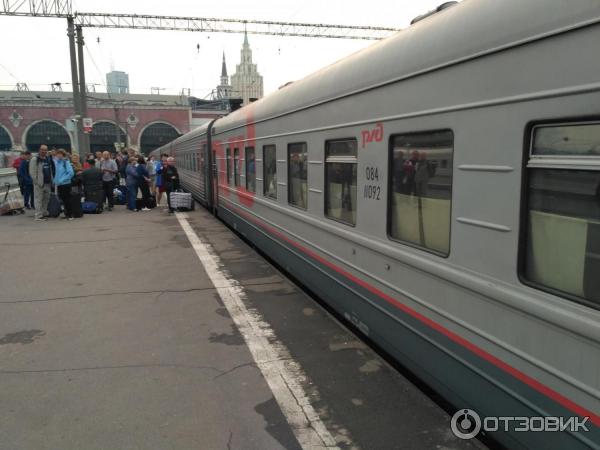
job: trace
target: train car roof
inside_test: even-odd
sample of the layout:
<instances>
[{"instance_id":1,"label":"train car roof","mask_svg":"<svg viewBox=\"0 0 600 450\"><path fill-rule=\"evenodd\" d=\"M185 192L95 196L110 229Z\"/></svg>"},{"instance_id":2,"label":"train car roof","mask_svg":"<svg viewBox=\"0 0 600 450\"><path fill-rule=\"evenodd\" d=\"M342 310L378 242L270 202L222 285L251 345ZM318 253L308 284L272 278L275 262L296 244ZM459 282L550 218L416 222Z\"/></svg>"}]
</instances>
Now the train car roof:
<instances>
[{"instance_id":1,"label":"train car roof","mask_svg":"<svg viewBox=\"0 0 600 450\"><path fill-rule=\"evenodd\" d=\"M320 104L338 98L396 81L500 50L600 21L600 2L596 0L464 0L458 4L426 18L395 34L324 68L218 120L215 127L217 133L242 126L249 122L257 122Z\"/></svg>"},{"instance_id":2,"label":"train car roof","mask_svg":"<svg viewBox=\"0 0 600 450\"><path fill-rule=\"evenodd\" d=\"M210 121L201 125L193 130L180 136L174 140L150 152L150 154L157 156L163 153L165 153L173 146L197 137L207 134L208 129L212 121Z\"/></svg>"}]
</instances>

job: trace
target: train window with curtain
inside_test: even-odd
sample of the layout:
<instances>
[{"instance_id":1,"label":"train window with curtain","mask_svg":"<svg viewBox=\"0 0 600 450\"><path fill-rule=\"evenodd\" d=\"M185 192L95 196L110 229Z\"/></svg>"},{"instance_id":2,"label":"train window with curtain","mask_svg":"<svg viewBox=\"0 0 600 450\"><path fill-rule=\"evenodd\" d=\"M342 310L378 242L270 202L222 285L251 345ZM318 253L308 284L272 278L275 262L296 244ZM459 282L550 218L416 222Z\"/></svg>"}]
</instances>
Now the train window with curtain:
<instances>
[{"instance_id":1,"label":"train window with curtain","mask_svg":"<svg viewBox=\"0 0 600 450\"><path fill-rule=\"evenodd\" d=\"M265 197L277 199L277 170L276 149L276 145L265 145L263 148L263 193Z\"/></svg>"},{"instance_id":2,"label":"train window with curtain","mask_svg":"<svg viewBox=\"0 0 600 450\"><path fill-rule=\"evenodd\" d=\"M451 130L434 131L395 135L390 138L390 159L388 232L391 239L429 250L443 256L448 256L450 249L453 143L454 136ZM380 195L376 192L364 192L367 196ZM377 177L381 175L373 173L366 178Z\"/></svg>"},{"instance_id":3,"label":"train window with curtain","mask_svg":"<svg viewBox=\"0 0 600 450\"><path fill-rule=\"evenodd\" d=\"M307 147L306 143L293 143L288 145L288 202L292 205L303 209L307 209Z\"/></svg>"},{"instance_id":4,"label":"train window with curtain","mask_svg":"<svg viewBox=\"0 0 600 450\"><path fill-rule=\"evenodd\" d=\"M239 158L239 151L236 147L234 150L234 159L233 164L234 164L233 168L234 182L234 186L237 186L236 187L240 185Z\"/></svg>"},{"instance_id":5,"label":"train window with curtain","mask_svg":"<svg viewBox=\"0 0 600 450\"><path fill-rule=\"evenodd\" d=\"M256 192L256 172L255 151L254 147L245 147L245 157L246 179L246 187L247 191L252 192Z\"/></svg>"},{"instance_id":6,"label":"train window with curtain","mask_svg":"<svg viewBox=\"0 0 600 450\"><path fill-rule=\"evenodd\" d=\"M231 185L231 149L227 148L229 149L226 149L226 173L227 183Z\"/></svg>"},{"instance_id":7,"label":"train window with curtain","mask_svg":"<svg viewBox=\"0 0 600 450\"><path fill-rule=\"evenodd\" d=\"M325 215L330 218L353 226L356 224L357 178L357 141L354 139L346 139L344 140L327 141L326 146L325 173Z\"/></svg>"},{"instance_id":8,"label":"train window with curtain","mask_svg":"<svg viewBox=\"0 0 600 450\"><path fill-rule=\"evenodd\" d=\"M531 132L531 142L526 174L526 223L522 233L526 241L523 248L521 274L526 282L532 282L535 286L600 309L600 123L573 123L535 126Z\"/></svg>"}]
</instances>

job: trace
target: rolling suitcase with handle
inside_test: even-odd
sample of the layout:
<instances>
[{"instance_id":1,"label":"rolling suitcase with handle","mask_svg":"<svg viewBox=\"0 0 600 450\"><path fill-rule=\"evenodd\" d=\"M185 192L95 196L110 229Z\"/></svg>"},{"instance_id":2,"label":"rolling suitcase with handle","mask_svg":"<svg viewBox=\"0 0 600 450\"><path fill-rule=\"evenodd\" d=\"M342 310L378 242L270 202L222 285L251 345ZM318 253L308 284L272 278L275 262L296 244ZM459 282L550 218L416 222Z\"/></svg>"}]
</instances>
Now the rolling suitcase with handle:
<instances>
[{"instance_id":1,"label":"rolling suitcase with handle","mask_svg":"<svg viewBox=\"0 0 600 450\"><path fill-rule=\"evenodd\" d=\"M81 194L78 192L72 192L70 197L71 203L72 218L73 217L75 218L79 218L83 217L83 213L81 199Z\"/></svg>"},{"instance_id":2,"label":"rolling suitcase with handle","mask_svg":"<svg viewBox=\"0 0 600 450\"><path fill-rule=\"evenodd\" d=\"M58 217L61 213L62 208L61 205L60 201L56 192L51 192L50 195L47 209L48 211L48 216L54 218Z\"/></svg>"}]
</instances>

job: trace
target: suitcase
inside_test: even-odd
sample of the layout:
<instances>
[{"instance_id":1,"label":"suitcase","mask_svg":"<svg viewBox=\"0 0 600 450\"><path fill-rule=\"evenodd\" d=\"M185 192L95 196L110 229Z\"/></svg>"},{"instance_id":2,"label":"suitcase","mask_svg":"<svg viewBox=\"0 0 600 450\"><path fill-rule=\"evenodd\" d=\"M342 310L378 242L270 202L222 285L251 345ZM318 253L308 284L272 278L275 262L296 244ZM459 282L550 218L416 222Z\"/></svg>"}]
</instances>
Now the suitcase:
<instances>
[{"instance_id":1,"label":"suitcase","mask_svg":"<svg viewBox=\"0 0 600 450\"><path fill-rule=\"evenodd\" d=\"M171 208L179 210L193 210L195 205L194 204L191 193L189 193L178 191L173 191L170 195Z\"/></svg>"},{"instance_id":2,"label":"suitcase","mask_svg":"<svg viewBox=\"0 0 600 450\"><path fill-rule=\"evenodd\" d=\"M61 212L61 204L59 199L56 193L51 191L47 208L49 217L55 218L59 216Z\"/></svg>"},{"instance_id":3,"label":"suitcase","mask_svg":"<svg viewBox=\"0 0 600 450\"><path fill-rule=\"evenodd\" d=\"M75 218L79 218L83 217L83 213L81 199L81 195L78 193L72 192L71 195L71 202L72 216Z\"/></svg>"},{"instance_id":4,"label":"suitcase","mask_svg":"<svg viewBox=\"0 0 600 450\"><path fill-rule=\"evenodd\" d=\"M102 206L95 202L86 201L80 204L84 214L99 214L103 212Z\"/></svg>"},{"instance_id":5,"label":"suitcase","mask_svg":"<svg viewBox=\"0 0 600 450\"><path fill-rule=\"evenodd\" d=\"M151 209L155 208L157 207L156 198L154 195L151 195L148 199L147 205L146 206Z\"/></svg>"}]
</instances>

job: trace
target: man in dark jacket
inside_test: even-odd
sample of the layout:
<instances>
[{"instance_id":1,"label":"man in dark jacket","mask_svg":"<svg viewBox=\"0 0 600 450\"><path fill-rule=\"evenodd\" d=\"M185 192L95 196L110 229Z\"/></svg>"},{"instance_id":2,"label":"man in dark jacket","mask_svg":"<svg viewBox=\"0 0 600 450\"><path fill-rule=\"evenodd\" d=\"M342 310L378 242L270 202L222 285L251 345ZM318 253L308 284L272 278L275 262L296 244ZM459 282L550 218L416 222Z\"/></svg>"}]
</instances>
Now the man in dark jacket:
<instances>
[{"instance_id":1,"label":"man in dark jacket","mask_svg":"<svg viewBox=\"0 0 600 450\"><path fill-rule=\"evenodd\" d=\"M169 157L165 168L163 168L162 175L162 179L163 185L167 194L167 198L169 213L175 212L171 205L171 192L180 188L178 171L175 165L175 158Z\"/></svg>"},{"instance_id":2,"label":"man in dark jacket","mask_svg":"<svg viewBox=\"0 0 600 450\"><path fill-rule=\"evenodd\" d=\"M104 197L102 178L102 172L100 168L95 166L92 166L81 173L81 180L84 188L85 200L97 203L100 207L103 203Z\"/></svg>"},{"instance_id":3,"label":"man in dark jacket","mask_svg":"<svg viewBox=\"0 0 600 450\"><path fill-rule=\"evenodd\" d=\"M17 172L22 189L24 200L24 205L26 209L30 209L34 208L33 180L29 174L29 165L31 157L31 151L24 151L21 157L22 161L21 161Z\"/></svg>"}]
</instances>

